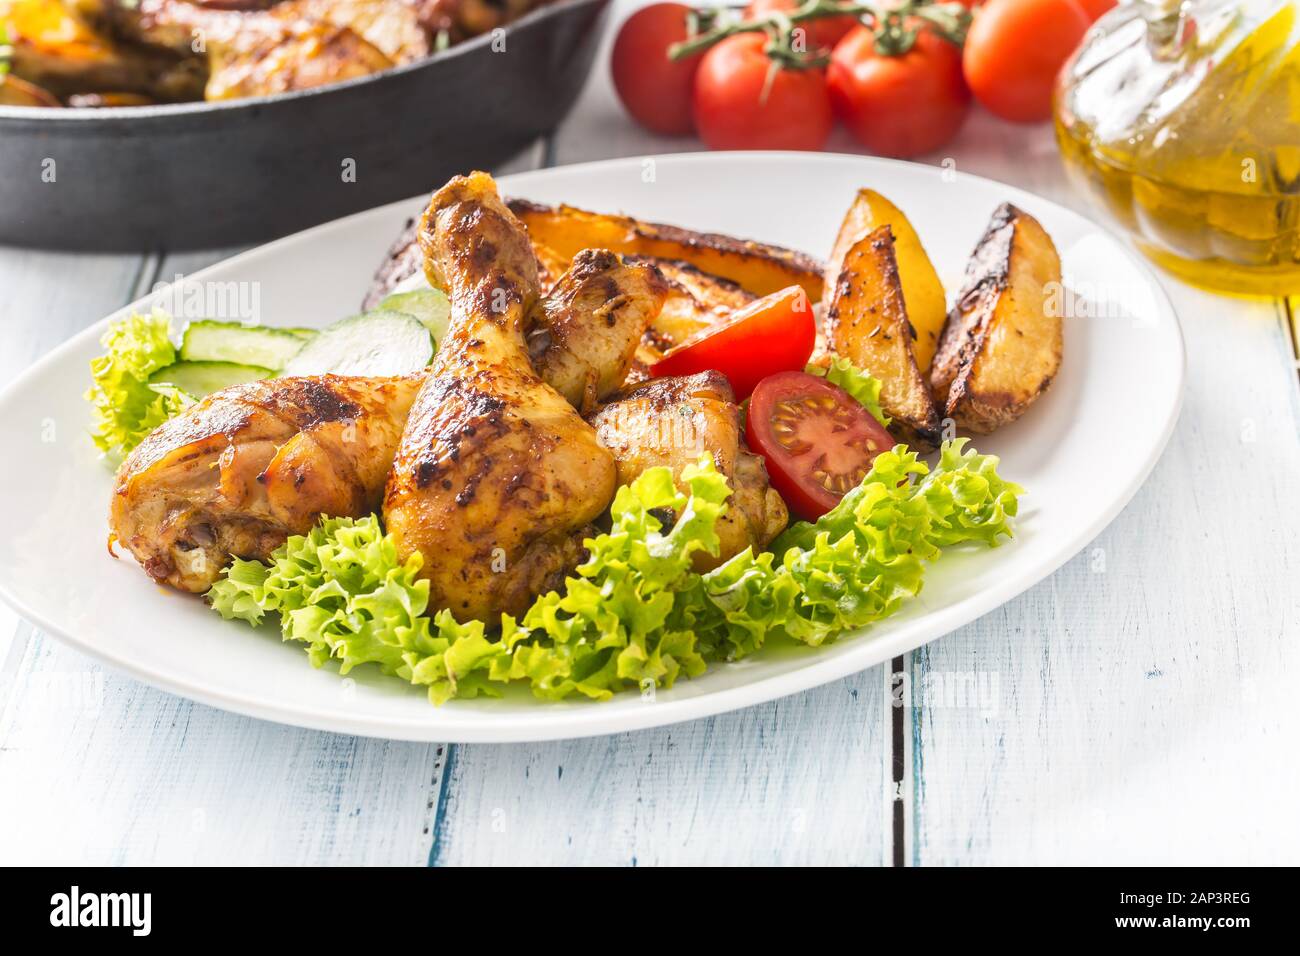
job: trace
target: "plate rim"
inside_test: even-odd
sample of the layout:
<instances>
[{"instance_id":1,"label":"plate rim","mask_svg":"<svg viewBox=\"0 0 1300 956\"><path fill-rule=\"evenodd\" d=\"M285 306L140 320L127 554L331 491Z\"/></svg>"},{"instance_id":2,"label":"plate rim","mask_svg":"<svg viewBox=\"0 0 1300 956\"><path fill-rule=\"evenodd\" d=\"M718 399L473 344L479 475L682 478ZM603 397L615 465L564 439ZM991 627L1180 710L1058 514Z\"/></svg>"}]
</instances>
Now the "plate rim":
<instances>
[{"instance_id":1,"label":"plate rim","mask_svg":"<svg viewBox=\"0 0 1300 956\"><path fill-rule=\"evenodd\" d=\"M865 670L938 639L1000 607L1052 575L1106 528L1132 500L1164 453L1180 417L1185 397L1187 354L1180 318L1153 267L1111 230L1080 213L1044 197L990 178L956 171L958 179L999 186L1011 201L1027 199L1078 221L1114 240L1152 289L1155 312L1168 321L1178 348L1174 395L1157 438L1126 489L1067 541L1056 546L1051 560L1016 578L1009 578L956 602L926 612L920 640L908 631L857 641L858 646L844 654L809 660L804 666L737 685L680 699L609 712L584 702L547 714L544 721L521 715L485 720L482 711L430 707L427 716L438 715L437 720L391 715L370 715L339 708L328 710L208 686L106 651L68 631L34 609L0 577L0 598L25 620L50 637L152 687L226 711L291 726L379 739L461 743L523 743L601 736L675 724L780 699ZM516 182L621 165L636 166L649 159L657 163L846 162L944 172L926 164L852 154L753 151L721 153L691 152L622 157L499 176L506 191ZM318 239L333 229L346 229L354 219L417 204L424 194L354 213L245 250L184 277L187 282L203 281L210 271L238 267L242 260ZM0 392L0 405L87 341L100 335L110 322L156 297L152 290L68 338L35 361Z\"/></svg>"}]
</instances>

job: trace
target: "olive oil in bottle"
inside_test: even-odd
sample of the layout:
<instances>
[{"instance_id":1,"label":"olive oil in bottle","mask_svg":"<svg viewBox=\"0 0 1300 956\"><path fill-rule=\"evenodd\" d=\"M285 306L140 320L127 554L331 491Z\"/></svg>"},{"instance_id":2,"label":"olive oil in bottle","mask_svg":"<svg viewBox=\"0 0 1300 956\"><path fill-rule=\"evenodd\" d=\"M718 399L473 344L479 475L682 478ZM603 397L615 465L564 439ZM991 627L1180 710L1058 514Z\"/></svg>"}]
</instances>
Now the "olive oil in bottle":
<instances>
[{"instance_id":1,"label":"olive oil in bottle","mask_svg":"<svg viewBox=\"0 0 1300 956\"><path fill-rule=\"evenodd\" d=\"M1293 0L1139 0L1108 13L1094 28L1060 76L1056 100L1056 128L1063 159L1071 177L1129 231L1149 257L1188 282L1217 291L1264 295L1300 294L1300 12Z\"/></svg>"}]
</instances>

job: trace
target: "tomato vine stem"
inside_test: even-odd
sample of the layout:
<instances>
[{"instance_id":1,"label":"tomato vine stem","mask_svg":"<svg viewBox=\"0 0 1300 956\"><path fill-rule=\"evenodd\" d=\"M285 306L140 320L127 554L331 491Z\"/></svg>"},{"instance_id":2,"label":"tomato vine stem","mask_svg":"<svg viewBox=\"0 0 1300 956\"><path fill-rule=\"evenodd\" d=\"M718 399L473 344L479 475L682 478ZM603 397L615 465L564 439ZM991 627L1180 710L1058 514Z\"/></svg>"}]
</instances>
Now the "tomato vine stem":
<instances>
[{"instance_id":1,"label":"tomato vine stem","mask_svg":"<svg viewBox=\"0 0 1300 956\"><path fill-rule=\"evenodd\" d=\"M910 50L920 29L927 28L939 36L959 46L963 43L970 23L970 13L961 3L924 0L905 0L897 6L888 8L874 4L831 0L807 0L794 10L774 12L748 20L723 21L724 9L694 10L688 17L689 38L670 47L668 53L671 59L680 60L702 52L728 38L739 34L762 32L769 36L764 51L777 68L802 69L824 66L828 62L827 51L807 49L807 33L798 28L802 24L824 18L852 16L876 33L876 51L883 55L901 55Z\"/></svg>"}]
</instances>

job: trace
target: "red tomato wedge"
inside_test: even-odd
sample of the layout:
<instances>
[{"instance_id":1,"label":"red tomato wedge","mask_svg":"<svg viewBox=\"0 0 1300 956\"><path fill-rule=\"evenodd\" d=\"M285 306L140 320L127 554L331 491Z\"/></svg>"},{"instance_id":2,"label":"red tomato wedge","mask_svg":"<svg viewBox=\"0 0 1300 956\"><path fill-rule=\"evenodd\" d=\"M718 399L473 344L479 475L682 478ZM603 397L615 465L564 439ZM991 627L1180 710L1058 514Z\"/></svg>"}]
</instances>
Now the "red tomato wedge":
<instances>
[{"instance_id":1,"label":"red tomato wedge","mask_svg":"<svg viewBox=\"0 0 1300 956\"><path fill-rule=\"evenodd\" d=\"M738 403L748 397L760 381L776 372L804 369L815 345L816 327L811 304L806 293L796 285L764 297L739 310L723 323L703 330L670 350L651 369L654 376L688 375L708 370L719 370L728 378Z\"/></svg>"},{"instance_id":2,"label":"red tomato wedge","mask_svg":"<svg viewBox=\"0 0 1300 956\"><path fill-rule=\"evenodd\" d=\"M893 448L894 440L865 407L842 389L824 379L802 372L784 372L765 378L751 394L746 421L746 440L751 449L764 457L771 484L795 513L805 520L814 520L833 508L847 492L860 485L878 454Z\"/></svg>"}]
</instances>

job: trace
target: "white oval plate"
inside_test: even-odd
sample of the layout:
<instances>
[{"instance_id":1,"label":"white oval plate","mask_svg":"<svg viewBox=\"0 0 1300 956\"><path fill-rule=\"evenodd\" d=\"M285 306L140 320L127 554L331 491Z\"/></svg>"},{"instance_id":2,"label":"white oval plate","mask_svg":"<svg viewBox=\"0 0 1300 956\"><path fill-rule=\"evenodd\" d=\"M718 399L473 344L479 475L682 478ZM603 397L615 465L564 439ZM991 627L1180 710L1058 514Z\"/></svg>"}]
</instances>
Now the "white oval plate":
<instances>
[{"instance_id":1,"label":"white oval plate","mask_svg":"<svg viewBox=\"0 0 1300 956\"><path fill-rule=\"evenodd\" d=\"M0 594L26 618L65 642L153 685L215 706L262 718L346 733L430 741L528 741L620 732L715 714L804 690L876 665L968 623L1042 580L1085 546L1130 500L1159 457L1176 421L1183 389L1184 351L1177 319L1148 267L1111 235L1073 212L1005 185L924 166L850 156L728 153L621 160L503 177L502 193L762 240L825 256L856 188L869 185L891 198L912 218L951 295L995 205L1009 199L1037 217L1058 245L1068 285L1087 299L1066 321L1065 363L1051 390L1018 421L975 444L1002 457L1002 474L1026 487L1015 540L999 548L952 551L928 570L924 591L894 618L821 649L769 649L739 664L719 665L647 700L632 692L603 704L537 702L525 689L500 700L455 701L435 709L420 690L360 669L343 681L332 668L313 669L299 646L280 642L275 627L257 631L223 621L198 600L154 585L130 559L112 560L106 549L106 514L113 480L85 433L89 418L83 394L106 319L45 356L0 396L0 445L7 459L0 481L6 511L0 549ZM190 278L194 282L255 284L203 288L243 293L267 324L321 326L356 311L373 272L405 220L423 207L417 198L314 228L235 257Z\"/></svg>"}]
</instances>

